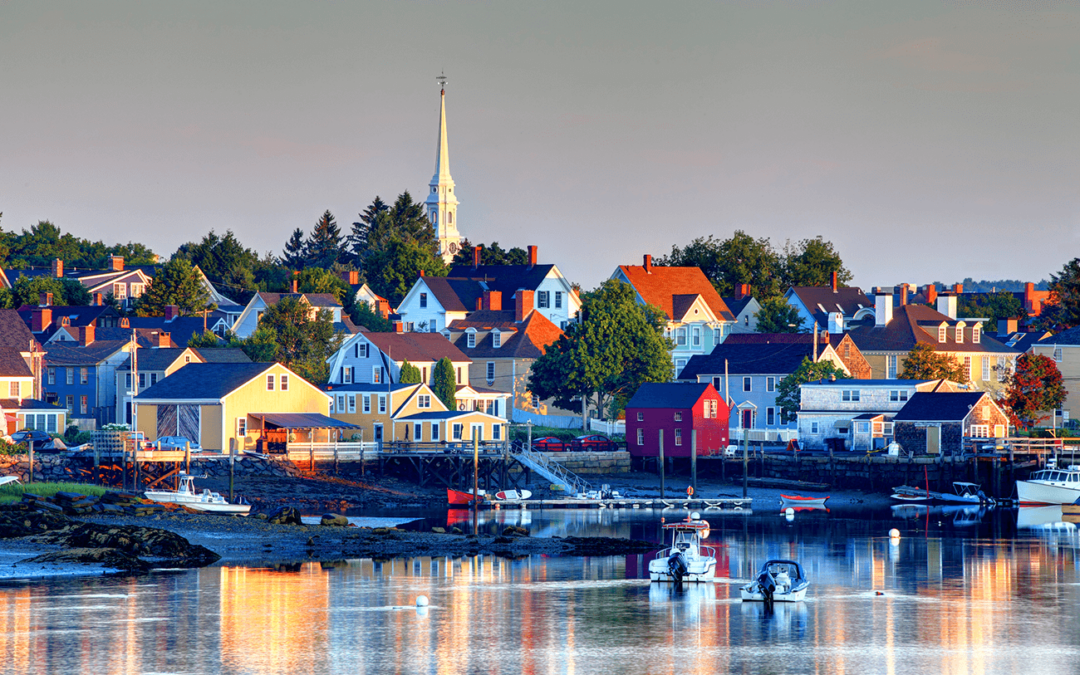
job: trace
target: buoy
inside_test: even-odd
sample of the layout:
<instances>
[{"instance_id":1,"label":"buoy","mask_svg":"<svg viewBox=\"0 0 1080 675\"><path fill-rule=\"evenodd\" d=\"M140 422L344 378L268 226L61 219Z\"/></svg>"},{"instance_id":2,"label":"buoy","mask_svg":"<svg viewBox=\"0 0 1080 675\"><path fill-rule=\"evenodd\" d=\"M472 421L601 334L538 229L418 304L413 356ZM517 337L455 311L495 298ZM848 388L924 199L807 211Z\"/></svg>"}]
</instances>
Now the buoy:
<instances>
[{"instance_id":1,"label":"buoy","mask_svg":"<svg viewBox=\"0 0 1080 675\"><path fill-rule=\"evenodd\" d=\"M894 528L889 531L889 535L891 539L899 539L900 537L900 532L898 529Z\"/></svg>"},{"instance_id":2,"label":"buoy","mask_svg":"<svg viewBox=\"0 0 1080 675\"><path fill-rule=\"evenodd\" d=\"M793 508L789 507L785 509L785 515L790 516L794 516L795 512Z\"/></svg>"},{"instance_id":3,"label":"buoy","mask_svg":"<svg viewBox=\"0 0 1080 675\"><path fill-rule=\"evenodd\" d=\"M496 503L495 505L494 503L494 510L496 510L496 511L500 510L500 504Z\"/></svg>"},{"instance_id":4,"label":"buoy","mask_svg":"<svg viewBox=\"0 0 1080 675\"><path fill-rule=\"evenodd\" d=\"M884 594L884 593L880 591L876 591L875 594L877 596L883 596Z\"/></svg>"},{"instance_id":5,"label":"buoy","mask_svg":"<svg viewBox=\"0 0 1080 675\"><path fill-rule=\"evenodd\" d=\"M427 596L423 595L419 595L416 599L416 607L424 607L428 606L429 602Z\"/></svg>"},{"instance_id":6,"label":"buoy","mask_svg":"<svg viewBox=\"0 0 1080 675\"><path fill-rule=\"evenodd\" d=\"M793 522L795 518L794 513L788 513L784 515L787 522Z\"/></svg>"},{"instance_id":7,"label":"buoy","mask_svg":"<svg viewBox=\"0 0 1080 675\"><path fill-rule=\"evenodd\" d=\"M693 520L699 520L701 517L700 513L695 511L690 513L690 518Z\"/></svg>"}]
</instances>

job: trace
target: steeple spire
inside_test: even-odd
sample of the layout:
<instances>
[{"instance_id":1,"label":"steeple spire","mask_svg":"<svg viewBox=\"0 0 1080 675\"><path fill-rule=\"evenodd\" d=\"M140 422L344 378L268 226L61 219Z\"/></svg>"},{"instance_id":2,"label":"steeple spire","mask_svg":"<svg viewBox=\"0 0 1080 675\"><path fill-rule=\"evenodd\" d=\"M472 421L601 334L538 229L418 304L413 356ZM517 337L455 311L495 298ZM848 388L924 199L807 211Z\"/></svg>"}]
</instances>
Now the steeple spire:
<instances>
[{"instance_id":1,"label":"steeple spire","mask_svg":"<svg viewBox=\"0 0 1080 675\"><path fill-rule=\"evenodd\" d=\"M457 199L454 193L454 182L450 174L448 144L446 121L445 88L447 78L442 74L436 78L440 85L440 108L439 135L437 147L435 173L429 185L430 189L425 202L428 214L436 230L440 253L445 261L449 262L458 251L460 243L456 220Z\"/></svg>"}]
</instances>

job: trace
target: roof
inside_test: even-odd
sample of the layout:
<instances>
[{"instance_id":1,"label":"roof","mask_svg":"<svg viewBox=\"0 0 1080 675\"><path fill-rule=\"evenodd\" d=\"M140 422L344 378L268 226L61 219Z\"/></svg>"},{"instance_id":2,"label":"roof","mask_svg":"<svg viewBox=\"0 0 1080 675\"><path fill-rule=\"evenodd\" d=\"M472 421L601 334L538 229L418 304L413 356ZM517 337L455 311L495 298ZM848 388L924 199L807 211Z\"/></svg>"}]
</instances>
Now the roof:
<instances>
[{"instance_id":1,"label":"roof","mask_svg":"<svg viewBox=\"0 0 1080 675\"><path fill-rule=\"evenodd\" d=\"M975 405L987 394L983 392L963 392L941 393L920 392L914 394L900 411L893 418L893 422L908 421L960 421L964 419Z\"/></svg>"},{"instance_id":2,"label":"roof","mask_svg":"<svg viewBox=\"0 0 1080 675\"><path fill-rule=\"evenodd\" d=\"M379 332L367 332L362 335L396 363L407 360L413 363L430 361L434 363L447 356L452 362L470 362L469 358L452 343L439 333L423 333L415 332L401 333Z\"/></svg>"},{"instance_id":3,"label":"roof","mask_svg":"<svg viewBox=\"0 0 1080 675\"><path fill-rule=\"evenodd\" d=\"M859 387L889 386L893 387L908 386L916 386L936 382L939 380L890 379L835 379L837 380L817 381L808 382L801 386L826 386Z\"/></svg>"},{"instance_id":4,"label":"roof","mask_svg":"<svg viewBox=\"0 0 1080 675\"><path fill-rule=\"evenodd\" d=\"M697 267L664 267L651 265L648 270L643 266L631 266L625 265L618 268L645 302L659 307L669 319L678 320L682 318L696 297L700 296L718 320L735 321L735 316L701 270Z\"/></svg>"},{"instance_id":5,"label":"roof","mask_svg":"<svg viewBox=\"0 0 1080 675\"><path fill-rule=\"evenodd\" d=\"M1045 338L1044 342L1048 344L1063 345L1080 345L1080 325L1066 330L1052 336Z\"/></svg>"},{"instance_id":6,"label":"roof","mask_svg":"<svg viewBox=\"0 0 1080 675\"><path fill-rule=\"evenodd\" d=\"M722 299L732 313L737 317L747 307L754 298L750 295L746 295L741 298L729 297L722 297Z\"/></svg>"},{"instance_id":7,"label":"roof","mask_svg":"<svg viewBox=\"0 0 1080 675\"><path fill-rule=\"evenodd\" d=\"M704 375L724 374L727 361L727 372L732 375L743 375L766 374L786 375L795 371L805 359L813 357L813 345L809 341L792 343L788 342L757 344L742 344L726 341L714 348L711 354L693 356L679 374L680 379L689 379Z\"/></svg>"},{"instance_id":8,"label":"roof","mask_svg":"<svg viewBox=\"0 0 1080 675\"><path fill-rule=\"evenodd\" d=\"M258 296L269 306L275 305L280 302L283 298L289 297L306 300L309 304L315 307L328 308L340 308L342 305L336 299L333 294L325 293L283 293L259 292Z\"/></svg>"},{"instance_id":9,"label":"roof","mask_svg":"<svg viewBox=\"0 0 1080 675\"><path fill-rule=\"evenodd\" d=\"M14 399L0 399L0 408L5 409L36 410L66 410L66 407L36 399L25 398L20 400Z\"/></svg>"},{"instance_id":10,"label":"roof","mask_svg":"<svg viewBox=\"0 0 1080 675\"><path fill-rule=\"evenodd\" d=\"M463 333L457 336L453 344L459 348L465 355L474 361L482 359L503 358L534 359L543 355L547 347L555 342L563 335L563 331L545 316L534 310L519 324L511 323L512 332L501 334L501 346L497 348L493 346L493 336L489 333L484 335L478 340L473 348L463 346L467 343ZM471 315L469 320L453 322L450 327L451 331L463 330L462 325L469 327L472 321Z\"/></svg>"},{"instance_id":11,"label":"roof","mask_svg":"<svg viewBox=\"0 0 1080 675\"><path fill-rule=\"evenodd\" d=\"M188 348L161 348L139 349L137 356L137 365L140 370L149 371L163 371L176 362L187 349ZM129 370L131 366L130 355L127 361L118 369L125 370Z\"/></svg>"},{"instance_id":12,"label":"roof","mask_svg":"<svg viewBox=\"0 0 1080 675\"><path fill-rule=\"evenodd\" d=\"M416 384L408 384L398 383L390 384L353 383L349 384L341 384L323 385L321 388L328 393L355 392L387 393L389 391L397 391L401 389L413 388L419 386Z\"/></svg>"},{"instance_id":13,"label":"roof","mask_svg":"<svg viewBox=\"0 0 1080 675\"><path fill-rule=\"evenodd\" d=\"M1020 352L1027 352L1033 347L1040 344L1046 345L1055 344L1080 344L1080 335L1071 336L1068 342L1054 342L1057 338L1050 331L1041 330L1037 331L1020 331L1009 333L1005 335L995 334L993 337L1007 346ZM1058 335L1064 335L1066 331Z\"/></svg>"},{"instance_id":14,"label":"roof","mask_svg":"<svg viewBox=\"0 0 1080 675\"><path fill-rule=\"evenodd\" d=\"M198 349L193 349L205 362L212 363L249 363L252 361L245 352L239 348L202 348Z\"/></svg>"},{"instance_id":15,"label":"roof","mask_svg":"<svg viewBox=\"0 0 1080 675\"><path fill-rule=\"evenodd\" d=\"M21 353L31 351L31 344L36 346L37 342L26 324L15 310L7 309L0 311L0 376L13 377L32 377L33 373Z\"/></svg>"},{"instance_id":16,"label":"roof","mask_svg":"<svg viewBox=\"0 0 1080 675\"><path fill-rule=\"evenodd\" d=\"M204 332L204 321L202 317L176 317L168 321L163 317L129 317L129 324L132 328L143 329L152 329L169 333L172 343L179 346L186 346L193 336ZM214 321L208 318L208 326L213 325Z\"/></svg>"},{"instance_id":17,"label":"roof","mask_svg":"<svg viewBox=\"0 0 1080 675\"><path fill-rule=\"evenodd\" d=\"M693 407L711 385L707 383L646 383L641 385L626 407L627 409L636 408L672 408L685 409Z\"/></svg>"},{"instance_id":18,"label":"roof","mask_svg":"<svg viewBox=\"0 0 1080 675\"><path fill-rule=\"evenodd\" d=\"M452 267L447 277L484 282L488 290L498 291L502 293L504 300L508 299L519 289L536 290L542 282L556 266L552 264L543 264L531 265L482 265L475 267L468 265L457 265Z\"/></svg>"},{"instance_id":19,"label":"roof","mask_svg":"<svg viewBox=\"0 0 1080 675\"><path fill-rule=\"evenodd\" d=\"M45 345L45 365L63 366L70 365L95 365L121 350L129 344L130 340L96 340L88 346L81 346L78 342L65 341L53 342Z\"/></svg>"},{"instance_id":20,"label":"roof","mask_svg":"<svg viewBox=\"0 0 1080 675\"><path fill-rule=\"evenodd\" d=\"M292 429L340 428L360 428L359 426L338 420L320 413L263 413L251 412L249 416L261 418L264 423L277 428Z\"/></svg>"},{"instance_id":21,"label":"roof","mask_svg":"<svg viewBox=\"0 0 1080 675\"><path fill-rule=\"evenodd\" d=\"M181 368L139 394L137 400L219 400L274 366L273 363L193 363Z\"/></svg>"},{"instance_id":22,"label":"roof","mask_svg":"<svg viewBox=\"0 0 1080 675\"><path fill-rule=\"evenodd\" d=\"M892 318L885 326L869 325L854 327L848 332L860 351L908 352L918 344L926 344L941 352L983 352L1005 354L1015 354L1015 350L1008 347L986 334L982 334L978 343L972 341L973 330L979 323L968 323L963 330L963 343L955 341L955 327L959 321L926 306L907 304L894 309ZM938 342L937 327L943 323L948 325L945 342Z\"/></svg>"},{"instance_id":23,"label":"roof","mask_svg":"<svg viewBox=\"0 0 1080 675\"><path fill-rule=\"evenodd\" d=\"M839 311L847 318L852 318L858 310L864 307L873 308L876 304L857 287L840 287L834 292L831 286L823 287L791 287L790 291L797 296L807 309L822 326L828 326L828 314Z\"/></svg>"},{"instance_id":24,"label":"roof","mask_svg":"<svg viewBox=\"0 0 1080 675\"><path fill-rule=\"evenodd\" d=\"M436 420L445 420L472 415L481 415L504 422L505 420L481 411L467 410L468 411L452 410L439 411L416 413L407 416L395 417L395 421L413 421Z\"/></svg>"},{"instance_id":25,"label":"roof","mask_svg":"<svg viewBox=\"0 0 1080 675\"><path fill-rule=\"evenodd\" d=\"M479 310L469 313L468 318L453 320L449 326L450 330L463 330L470 327L487 330L494 328L515 330L517 326L516 320L516 312L512 310Z\"/></svg>"},{"instance_id":26,"label":"roof","mask_svg":"<svg viewBox=\"0 0 1080 675\"><path fill-rule=\"evenodd\" d=\"M423 281L444 309L449 312L467 312L475 309L477 299L481 298L485 289L478 281L461 278L431 277L424 277Z\"/></svg>"}]
</instances>

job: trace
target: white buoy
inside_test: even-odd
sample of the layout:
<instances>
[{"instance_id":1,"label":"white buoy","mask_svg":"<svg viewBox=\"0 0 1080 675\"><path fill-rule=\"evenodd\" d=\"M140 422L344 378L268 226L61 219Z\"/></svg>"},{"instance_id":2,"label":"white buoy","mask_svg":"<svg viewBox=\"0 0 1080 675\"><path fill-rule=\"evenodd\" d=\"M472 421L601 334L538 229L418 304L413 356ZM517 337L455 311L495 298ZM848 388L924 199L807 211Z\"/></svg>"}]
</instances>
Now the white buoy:
<instances>
[{"instance_id":1,"label":"white buoy","mask_svg":"<svg viewBox=\"0 0 1080 675\"><path fill-rule=\"evenodd\" d=\"M791 507L787 507L784 512L786 516L794 516L795 512L793 508Z\"/></svg>"},{"instance_id":2,"label":"white buoy","mask_svg":"<svg viewBox=\"0 0 1080 675\"><path fill-rule=\"evenodd\" d=\"M786 513L785 516L786 521L790 522L794 522L795 517L794 513Z\"/></svg>"},{"instance_id":3,"label":"white buoy","mask_svg":"<svg viewBox=\"0 0 1080 675\"><path fill-rule=\"evenodd\" d=\"M416 599L416 607L427 607L429 603L427 596L419 595Z\"/></svg>"},{"instance_id":4,"label":"white buoy","mask_svg":"<svg viewBox=\"0 0 1080 675\"><path fill-rule=\"evenodd\" d=\"M690 518L694 520L698 520L702 517L701 516L699 512L694 511L690 513Z\"/></svg>"},{"instance_id":5,"label":"white buoy","mask_svg":"<svg viewBox=\"0 0 1080 675\"><path fill-rule=\"evenodd\" d=\"M894 528L889 531L889 533L890 539L897 540L900 538L900 532L898 529Z\"/></svg>"}]
</instances>

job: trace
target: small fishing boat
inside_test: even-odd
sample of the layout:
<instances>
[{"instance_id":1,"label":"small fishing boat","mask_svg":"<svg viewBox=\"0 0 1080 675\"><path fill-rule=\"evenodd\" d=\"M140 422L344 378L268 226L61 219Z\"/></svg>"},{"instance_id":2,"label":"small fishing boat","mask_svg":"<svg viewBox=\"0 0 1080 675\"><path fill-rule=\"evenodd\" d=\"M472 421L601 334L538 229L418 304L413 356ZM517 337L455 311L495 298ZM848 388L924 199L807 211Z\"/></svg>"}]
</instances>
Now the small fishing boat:
<instances>
[{"instance_id":1,"label":"small fishing boat","mask_svg":"<svg viewBox=\"0 0 1080 675\"><path fill-rule=\"evenodd\" d=\"M231 503L219 493L205 489L199 492L194 489L193 481L197 476L180 472L179 476L180 482L178 490L149 490L145 491L146 498L155 502L178 504L194 510L205 512L246 516L250 513L251 505L244 503Z\"/></svg>"},{"instance_id":2,"label":"small fishing boat","mask_svg":"<svg viewBox=\"0 0 1080 675\"><path fill-rule=\"evenodd\" d=\"M447 488L448 505L455 506L466 506L472 503L473 499L473 492L465 492ZM479 490L478 494L481 502L486 498L486 494L484 490Z\"/></svg>"},{"instance_id":3,"label":"small fishing boat","mask_svg":"<svg viewBox=\"0 0 1080 675\"><path fill-rule=\"evenodd\" d=\"M785 507L811 507L824 508L826 500L828 500L830 496L820 497L810 497L794 495L789 495L781 494L781 504Z\"/></svg>"},{"instance_id":4,"label":"small fishing boat","mask_svg":"<svg viewBox=\"0 0 1080 675\"><path fill-rule=\"evenodd\" d=\"M532 494L530 490L507 490L498 492L494 495L496 500L526 500L531 498Z\"/></svg>"},{"instance_id":5,"label":"small fishing boat","mask_svg":"<svg viewBox=\"0 0 1080 675\"><path fill-rule=\"evenodd\" d=\"M700 514L692 513L685 520L672 523L664 523L663 529L672 533L672 546L658 552L648 566L651 582L701 582L714 580L716 564L715 550L700 543L709 536L710 527L708 522L700 519Z\"/></svg>"},{"instance_id":6,"label":"small fishing boat","mask_svg":"<svg viewBox=\"0 0 1080 675\"><path fill-rule=\"evenodd\" d=\"M1016 486L1018 500L1021 506L1032 505L1075 504L1080 498L1080 466L1070 465L1066 469L1050 468L1034 472L1027 480L1016 480Z\"/></svg>"},{"instance_id":7,"label":"small fishing boat","mask_svg":"<svg viewBox=\"0 0 1080 675\"><path fill-rule=\"evenodd\" d=\"M892 498L903 502L942 502L954 504L967 504L971 505L988 504L993 504L994 500L983 492L980 485L975 483L957 481L952 484L953 493L932 491L928 489L909 486L901 486L893 488Z\"/></svg>"},{"instance_id":8,"label":"small fishing boat","mask_svg":"<svg viewBox=\"0 0 1080 675\"><path fill-rule=\"evenodd\" d=\"M809 583L801 567L797 562L788 560L768 560L762 567L754 581L740 588L742 601L775 602L797 602L804 599Z\"/></svg>"}]
</instances>

